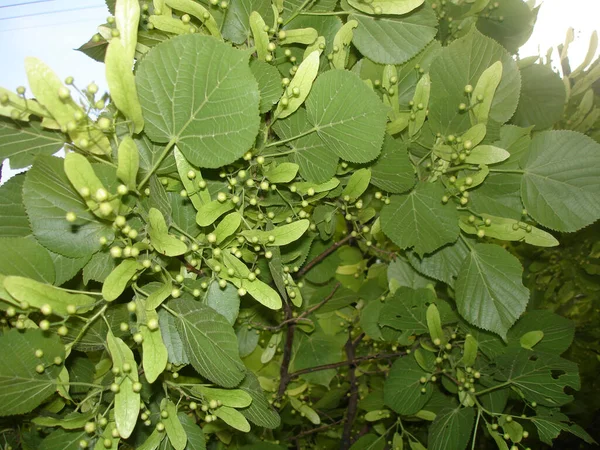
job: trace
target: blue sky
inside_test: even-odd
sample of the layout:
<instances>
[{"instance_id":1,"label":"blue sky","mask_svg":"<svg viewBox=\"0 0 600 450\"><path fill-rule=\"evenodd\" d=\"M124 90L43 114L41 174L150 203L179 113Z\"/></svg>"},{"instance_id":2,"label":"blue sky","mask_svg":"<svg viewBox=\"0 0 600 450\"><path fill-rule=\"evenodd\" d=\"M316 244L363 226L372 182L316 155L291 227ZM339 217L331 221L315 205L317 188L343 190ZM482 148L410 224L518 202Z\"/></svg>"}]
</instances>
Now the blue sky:
<instances>
[{"instance_id":1,"label":"blue sky","mask_svg":"<svg viewBox=\"0 0 600 450\"><path fill-rule=\"evenodd\" d=\"M104 23L109 13L103 0L0 0L0 56L2 63L0 74L0 85L8 89L14 89L20 85L26 85L26 76L23 63L26 56L34 56L41 59L54 69L61 78L73 76L78 86L85 87L90 81L95 81L101 88L105 89L103 65L92 60L81 52L73 51L89 39L95 32L97 25Z\"/></svg>"}]
</instances>

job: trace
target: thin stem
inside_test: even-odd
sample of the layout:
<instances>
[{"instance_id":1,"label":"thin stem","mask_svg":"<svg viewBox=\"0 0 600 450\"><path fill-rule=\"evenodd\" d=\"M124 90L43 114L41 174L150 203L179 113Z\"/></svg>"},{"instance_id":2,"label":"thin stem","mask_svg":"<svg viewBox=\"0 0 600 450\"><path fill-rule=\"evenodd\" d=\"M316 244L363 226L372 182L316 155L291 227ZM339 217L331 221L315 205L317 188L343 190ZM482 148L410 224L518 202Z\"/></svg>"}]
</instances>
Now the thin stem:
<instances>
[{"instance_id":1,"label":"thin stem","mask_svg":"<svg viewBox=\"0 0 600 450\"><path fill-rule=\"evenodd\" d=\"M332 12L307 12L299 13L299 15L304 16L333 16L348 15L352 13L353 12L345 11L336 11Z\"/></svg>"},{"instance_id":2,"label":"thin stem","mask_svg":"<svg viewBox=\"0 0 600 450\"><path fill-rule=\"evenodd\" d=\"M54 384L58 386L79 386L95 388L100 389L104 389L108 387L104 386L91 383L79 382L63 382L55 381Z\"/></svg>"},{"instance_id":3,"label":"thin stem","mask_svg":"<svg viewBox=\"0 0 600 450\"><path fill-rule=\"evenodd\" d=\"M340 247L352 239L352 235L348 234L345 238L335 243L331 246L304 266L300 271L296 273L296 278L300 278L313 268L316 265Z\"/></svg>"},{"instance_id":4,"label":"thin stem","mask_svg":"<svg viewBox=\"0 0 600 450\"><path fill-rule=\"evenodd\" d=\"M284 25L286 25L290 22L301 13L302 9L303 9L308 5L310 4L312 0L305 0L301 6L285 21Z\"/></svg>"},{"instance_id":5,"label":"thin stem","mask_svg":"<svg viewBox=\"0 0 600 450\"><path fill-rule=\"evenodd\" d=\"M477 417L473 433L471 450L475 450L475 448L477 433L478 428L480 419L481 417L481 411L482 410L478 409Z\"/></svg>"},{"instance_id":6,"label":"thin stem","mask_svg":"<svg viewBox=\"0 0 600 450\"><path fill-rule=\"evenodd\" d=\"M310 134L316 131L315 127L310 129L293 137L292 137L274 142L271 143L264 146L264 148L267 148L284 144L295 140ZM265 157L270 156L276 156L287 153L281 153L273 155L265 155Z\"/></svg>"},{"instance_id":7,"label":"thin stem","mask_svg":"<svg viewBox=\"0 0 600 450\"><path fill-rule=\"evenodd\" d=\"M61 290L62 290L66 292L77 294L81 294L98 296L102 296L102 293L100 292L87 291L83 291L55 286L54 287Z\"/></svg>"},{"instance_id":8,"label":"thin stem","mask_svg":"<svg viewBox=\"0 0 600 450\"><path fill-rule=\"evenodd\" d=\"M286 338L280 370L280 382L277 393L277 399L278 401L283 397L288 385L292 378L289 371L289 367L291 362L293 342L295 331L295 323L290 323L287 329ZM293 317L293 313L291 305L287 302L284 302L285 319L288 320Z\"/></svg>"},{"instance_id":9,"label":"thin stem","mask_svg":"<svg viewBox=\"0 0 600 450\"><path fill-rule=\"evenodd\" d=\"M498 389L502 389L503 388L511 385L511 382L507 381L498 385L476 392L475 395L478 396L483 395Z\"/></svg>"},{"instance_id":10,"label":"thin stem","mask_svg":"<svg viewBox=\"0 0 600 450\"><path fill-rule=\"evenodd\" d=\"M139 184L137 188L138 191L141 191L142 188L148 181L169 153L175 144L175 140L171 140L166 146L165 148L154 165L148 173L144 178Z\"/></svg>"},{"instance_id":11,"label":"thin stem","mask_svg":"<svg viewBox=\"0 0 600 450\"><path fill-rule=\"evenodd\" d=\"M298 370L290 374L290 378L295 378L301 375L314 372L348 366L362 362L378 360L385 359L389 359L406 355L406 352L395 352L397 353L383 354L379 354L360 357L355 358L353 361L343 361L338 363L334 363L311 367L310 368Z\"/></svg>"},{"instance_id":12,"label":"thin stem","mask_svg":"<svg viewBox=\"0 0 600 450\"><path fill-rule=\"evenodd\" d=\"M300 433L294 436L289 440L294 441L308 435L320 432L338 425L344 422L344 419L340 419L335 422L316 428L313 428Z\"/></svg>"},{"instance_id":13,"label":"thin stem","mask_svg":"<svg viewBox=\"0 0 600 450\"><path fill-rule=\"evenodd\" d=\"M474 249L473 247L467 240L463 235L461 232L459 235L461 239L470 250L470 251L474 251Z\"/></svg>"},{"instance_id":14,"label":"thin stem","mask_svg":"<svg viewBox=\"0 0 600 450\"><path fill-rule=\"evenodd\" d=\"M87 330L98 318L98 317L102 316L108 307L108 305L104 305L94 316L92 316L82 328L74 340L70 343L66 345L66 353L69 354L70 350L79 340Z\"/></svg>"},{"instance_id":15,"label":"thin stem","mask_svg":"<svg viewBox=\"0 0 600 450\"><path fill-rule=\"evenodd\" d=\"M524 170L514 169L490 169L488 170L492 173L500 173L519 174L524 174L525 172Z\"/></svg>"}]
</instances>

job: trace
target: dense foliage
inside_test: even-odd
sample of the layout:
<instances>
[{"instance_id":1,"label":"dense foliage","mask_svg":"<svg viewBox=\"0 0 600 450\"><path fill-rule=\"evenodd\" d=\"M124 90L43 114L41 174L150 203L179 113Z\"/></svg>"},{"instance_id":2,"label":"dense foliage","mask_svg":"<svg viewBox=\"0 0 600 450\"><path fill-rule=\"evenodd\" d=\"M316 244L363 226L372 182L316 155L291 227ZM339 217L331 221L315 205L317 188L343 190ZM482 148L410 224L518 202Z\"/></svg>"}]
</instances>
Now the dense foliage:
<instances>
[{"instance_id":1,"label":"dense foliage","mask_svg":"<svg viewBox=\"0 0 600 450\"><path fill-rule=\"evenodd\" d=\"M185 449L267 449L302 448L462 450L497 446L501 450L549 444L563 431L592 444L594 439L565 413L581 383L577 364L561 356L569 350L576 330L573 322L551 311L531 307L530 292L560 304L556 311L575 319L581 278L558 241L600 219L600 151L595 83L600 76L593 43L588 61L562 78L537 58L521 60L513 56L530 35L538 12L521 0L272 0L153 0L108 2L113 15L81 50L104 63L110 94L99 96L96 84L78 88L72 78L62 80L38 58L25 60L30 89L0 90L0 156L14 167L32 167L0 187L0 307L2 311L0 389L3 447L48 450L88 448ZM569 244L575 261L590 258L582 271L597 276L599 248L593 236ZM585 317L597 321L597 300L590 300ZM65 147L65 159L50 156Z\"/></svg>"}]
</instances>

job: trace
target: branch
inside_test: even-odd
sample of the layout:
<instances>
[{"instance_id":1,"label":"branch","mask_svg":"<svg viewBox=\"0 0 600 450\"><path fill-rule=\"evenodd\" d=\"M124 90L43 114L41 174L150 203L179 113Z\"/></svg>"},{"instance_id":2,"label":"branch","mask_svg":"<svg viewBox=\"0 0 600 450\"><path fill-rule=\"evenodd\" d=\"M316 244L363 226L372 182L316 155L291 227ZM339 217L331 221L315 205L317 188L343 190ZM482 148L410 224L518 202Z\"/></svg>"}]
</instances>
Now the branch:
<instances>
[{"instance_id":1,"label":"branch","mask_svg":"<svg viewBox=\"0 0 600 450\"><path fill-rule=\"evenodd\" d=\"M278 402L283 396L291 379L289 371L289 366L291 361L293 340L295 331L295 323L291 322L287 328L286 339L280 371L280 382L276 399ZM292 308L288 302L284 302L285 321L292 319Z\"/></svg>"},{"instance_id":2,"label":"branch","mask_svg":"<svg viewBox=\"0 0 600 450\"><path fill-rule=\"evenodd\" d=\"M324 425L320 427L307 430L300 433L290 439L290 440L295 441L305 436L316 433L331 428L340 424L344 422L344 419L340 419L330 424Z\"/></svg>"},{"instance_id":3,"label":"branch","mask_svg":"<svg viewBox=\"0 0 600 450\"><path fill-rule=\"evenodd\" d=\"M300 278L303 276L315 266L321 262L328 256L340 247L352 239L352 235L348 233L348 235L328 248L319 255L309 262L300 270L296 274L296 278Z\"/></svg>"},{"instance_id":4,"label":"branch","mask_svg":"<svg viewBox=\"0 0 600 450\"><path fill-rule=\"evenodd\" d=\"M350 335L345 345L345 350L348 361L352 362L349 372L350 393L349 402L347 407L346 420L343 431L341 441L341 450L349 449L352 443L351 438L351 433L354 422L356 418L358 401L358 386L356 374L356 365L355 352L356 348L364 336L363 332L353 341Z\"/></svg>"}]
</instances>

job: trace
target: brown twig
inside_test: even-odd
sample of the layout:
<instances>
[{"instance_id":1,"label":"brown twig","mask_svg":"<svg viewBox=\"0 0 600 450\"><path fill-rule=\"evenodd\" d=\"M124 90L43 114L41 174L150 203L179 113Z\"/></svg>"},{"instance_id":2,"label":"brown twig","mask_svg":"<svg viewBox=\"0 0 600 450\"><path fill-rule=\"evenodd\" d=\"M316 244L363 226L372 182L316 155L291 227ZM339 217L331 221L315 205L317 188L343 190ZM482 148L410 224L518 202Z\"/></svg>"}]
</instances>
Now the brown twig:
<instances>
[{"instance_id":1,"label":"brown twig","mask_svg":"<svg viewBox=\"0 0 600 450\"><path fill-rule=\"evenodd\" d=\"M335 243L309 262L300 270L295 274L295 278L300 278L303 276L315 266L321 262L328 256L340 247L352 239L352 235L348 233L348 235L339 241Z\"/></svg>"},{"instance_id":2,"label":"brown twig","mask_svg":"<svg viewBox=\"0 0 600 450\"><path fill-rule=\"evenodd\" d=\"M362 332L354 341L350 335L345 345L345 349L347 360L352 362L349 372L350 394L349 400L346 413L346 420L343 431L341 441L341 450L345 450L349 449L352 443L351 437L351 433L356 417L358 405L358 386L356 374L356 363L355 352L356 348L364 336Z\"/></svg>"},{"instance_id":3,"label":"brown twig","mask_svg":"<svg viewBox=\"0 0 600 450\"><path fill-rule=\"evenodd\" d=\"M369 361L394 358L406 355L406 352L399 352L395 353L383 354L378 354L360 357L355 358L352 362L348 360L336 363L327 364L299 370L291 373L290 376L292 379L305 374L325 370L338 368L348 366L359 363Z\"/></svg>"},{"instance_id":4,"label":"brown twig","mask_svg":"<svg viewBox=\"0 0 600 450\"><path fill-rule=\"evenodd\" d=\"M327 303L334 295L337 290L342 285L338 282L334 287L331 293L326 296L323 300L316 305L310 308L301 314L297 317L293 317L285 320L278 325L272 326L265 326L260 324L254 323L250 323L250 325L256 328L261 328L265 330L272 331L276 331L291 323L296 323L305 318L312 313Z\"/></svg>"},{"instance_id":5,"label":"brown twig","mask_svg":"<svg viewBox=\"0 0 600 450\"><path fill-rule=\"evenodd\" d=\"M292 441L296 441L301 438L308 435L320 432L321 431L331 428L340 424L344 422L345 419L341 419L330 424L324 425L320 427L307 430L302 432L291 438Z\"/></svg>"}]
</instances>

